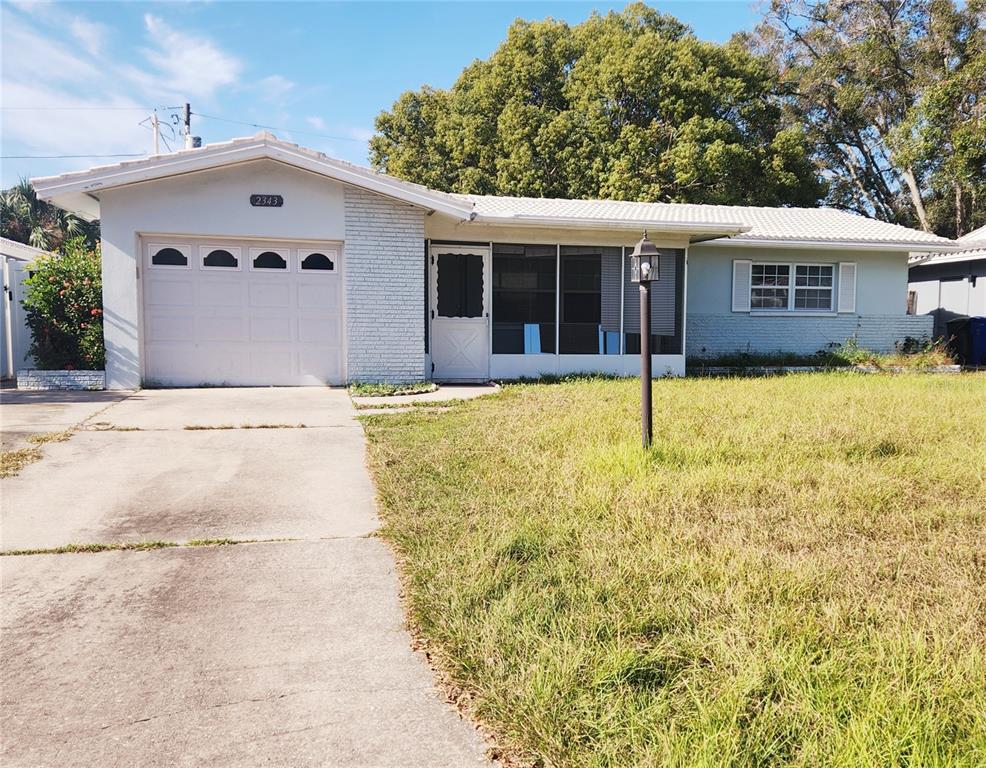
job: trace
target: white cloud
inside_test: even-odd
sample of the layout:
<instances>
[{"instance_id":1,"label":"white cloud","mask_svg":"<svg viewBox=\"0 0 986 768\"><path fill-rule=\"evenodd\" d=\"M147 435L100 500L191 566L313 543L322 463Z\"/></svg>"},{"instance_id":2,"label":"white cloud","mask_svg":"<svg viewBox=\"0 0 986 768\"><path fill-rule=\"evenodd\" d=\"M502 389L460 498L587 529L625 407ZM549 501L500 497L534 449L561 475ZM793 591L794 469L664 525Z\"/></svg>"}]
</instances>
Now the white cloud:
<instances>
[{"instance_id":1,"label":"white cloud","mask_svg":"<svg viewBox=\"0 0 986 768\"><path fill-rule=\"evenodd\" d=\"M321 117L315 116L311 116L306 118L306 122L311 126L317 130L325 130L326 126L325 121Z\"/></svg>"},{"instance_id":2,"label":"white cloud","mask_svg":"<svg viewBox=\"0 0 986 768\"><path fill-rule=\"evenodd\" d=\"M260 79L257 83L257 85L263 98L273 101L281 99L295 89L295 83L277 74Z\"/></svg>"},{"instance_id":3,"label":"white cloud","mask_svg":"<svg viewBox=\"0 0 986 768\"><path fill-rule=\"evenodd\" d=\"M152 46L142 51L155 73L147 74L136 68L127 68L129 76L146 87L154 84L169 93L185 98L211 99L219 89L236 84L243 67L238 58L222 50L207 38L173 28L161 18L149 13L144 16L145 26Z\"/></svg>"},{"instance_id":4,"label":"white cloud","mask_svg":"<svg viewBox=\"0 0 986 768\"><path fill-rule=\"evenodd\" d=\"M102 53L108 33L106 25L91 21L82 17L76 16L69 22L69 30L75 38L91 56L97 56Z\"/></svg>"}]
</instances>

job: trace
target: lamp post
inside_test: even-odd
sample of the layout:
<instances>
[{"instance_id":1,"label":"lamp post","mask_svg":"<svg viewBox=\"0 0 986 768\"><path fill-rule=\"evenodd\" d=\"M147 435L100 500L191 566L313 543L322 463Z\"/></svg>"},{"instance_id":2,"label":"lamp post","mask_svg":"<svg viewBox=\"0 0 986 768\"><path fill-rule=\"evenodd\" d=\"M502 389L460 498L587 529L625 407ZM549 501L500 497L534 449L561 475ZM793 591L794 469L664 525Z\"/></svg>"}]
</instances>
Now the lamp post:
<instances>
[{"instance_id":1,"label":"lamp post","mask_svg":"<svg viewBox=\"0 0 986 768\"><path fill-rule=\"evenodd\" d=\"M649 239L645 230L642 238L636 245L630 255L631 281L640 285L640 343L641 365L641 410L642 444L645 449L650 447L652 439L652 384L650 288L650 283L660 279L659 270L659 251Z\"/></svg>"}]
</instances>

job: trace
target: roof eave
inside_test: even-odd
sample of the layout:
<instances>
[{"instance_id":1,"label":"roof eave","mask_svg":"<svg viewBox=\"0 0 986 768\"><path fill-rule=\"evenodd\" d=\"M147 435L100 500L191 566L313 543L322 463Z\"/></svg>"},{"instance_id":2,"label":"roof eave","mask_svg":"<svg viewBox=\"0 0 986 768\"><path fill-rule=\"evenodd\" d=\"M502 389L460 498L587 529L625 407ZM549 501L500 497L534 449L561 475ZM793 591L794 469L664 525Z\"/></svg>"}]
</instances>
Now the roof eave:
<instances>
[{"instance_id":1,"label":"roof eave","mask_svg":"<svg viewBox=\"0 0 986 768\"><path fill-rule=\"evenodd\" d=\"M155 156L144 162L108 167L78 174L34 178L31 182L40 197L60 205L79 193L92 195L110 189L262 159L271 159L425 209L445 213L461 220L467 220L472 216L473 204L455 200L438 193L433 193L382 175L360 173L345 166L265 140Z\"/></svg>"},{"instance_id":2,"label":"roof eave","mask_svg":"<svg viewBox=\"0 0 986 768\"><path fill-rule=\"evenodd\" d=\"M925 242L903 241L856 241L829 239L784 239L743 237L728 240L730 246L770 248L818 248L842 250L866 250L890 252L912 252L920 250L926 252L952 252L960 249L952 244L946 243L941 245ZM718 246L728 243L724 241L712 241L709 245Z\"/></svg>"},{"instance_id":3,"label":"roof eave","mask_svg":"<svg viewBox=\"0 0 986 768\"><path fill-rule=\"evenodd\" d=\"M736 223L692 223L573 217L512 215L508 216L499 216L478 214L472 219L472 223L496 226L501 226L580 229L618 230L639 232L646 229L652 232L701 236L730 237L749 231L749 226Z\"/></svg>"}]
</instances>

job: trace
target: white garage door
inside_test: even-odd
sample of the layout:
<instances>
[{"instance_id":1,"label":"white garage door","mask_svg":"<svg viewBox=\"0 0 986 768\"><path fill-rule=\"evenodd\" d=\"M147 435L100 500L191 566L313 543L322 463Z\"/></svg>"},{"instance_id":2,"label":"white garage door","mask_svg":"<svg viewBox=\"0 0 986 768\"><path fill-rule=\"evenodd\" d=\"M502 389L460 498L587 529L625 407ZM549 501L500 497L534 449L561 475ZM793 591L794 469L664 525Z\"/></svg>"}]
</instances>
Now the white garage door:
<instances>
[{"instance_id":1,"label":"white garage door","mask_svg":"<svg viewBox=\"0 0 986 768\"><path fill-rule=\"evenodd\" d=\"M142 249L143 345L145 383L172 386L225 385L230 386L344 384L342 309L342 253L340 244L255 242L154 237L144 241Z\"/></svg>"}]
</instances>

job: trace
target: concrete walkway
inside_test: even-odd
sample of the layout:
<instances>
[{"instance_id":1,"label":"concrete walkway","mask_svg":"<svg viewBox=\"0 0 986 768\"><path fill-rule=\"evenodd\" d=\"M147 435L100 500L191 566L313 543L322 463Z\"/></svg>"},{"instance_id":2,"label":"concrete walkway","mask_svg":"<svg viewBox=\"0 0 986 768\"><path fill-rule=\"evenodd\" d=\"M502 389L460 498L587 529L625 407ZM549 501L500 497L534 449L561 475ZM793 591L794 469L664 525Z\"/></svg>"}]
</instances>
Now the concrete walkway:
<instances>
[{"instance_id":1,"label":"concrete walkway","mask_svg":"<svg viewBox=\"0 0 986 768\"><path fill-rule=\"evenodd\" d=\"M368 536L377 526L370 481L363 462L363 435L343 390L269 390L144 391L98 414L96 428L44 448L44 459L3 482L3 549L8 550L86 543L215 538L298 539L238 545L0 557L3 586L0 725L3 766L124 766L487 766L484 741L437 693L431 673L404 629L393 557L381 540ZM307 427L185 430L185 426L226 426L233 424L303 424Z\"/></svg>"},{"instance_id":2,"label":"concrete walkway","mask_svg":"<svg viewBox=\"0 0 986 768\"><path fill-rule=\"evenodd\" d=\"M0 450L15 450L28 445L27 437L38 434L60 432L73 427L126 397L130 393L103 391L35 391L0 388Z\"/></svg>"}]
</instances>

